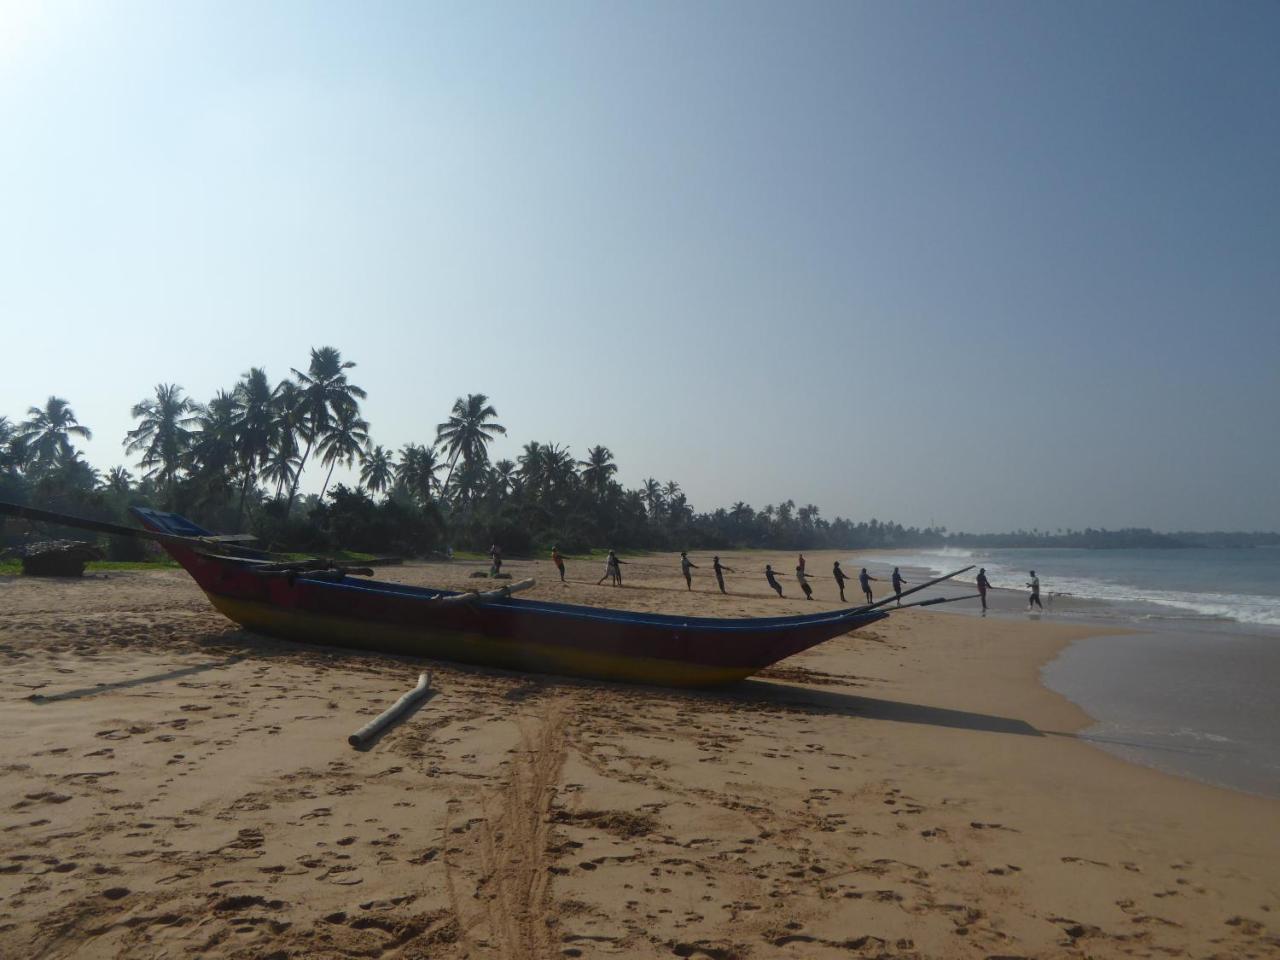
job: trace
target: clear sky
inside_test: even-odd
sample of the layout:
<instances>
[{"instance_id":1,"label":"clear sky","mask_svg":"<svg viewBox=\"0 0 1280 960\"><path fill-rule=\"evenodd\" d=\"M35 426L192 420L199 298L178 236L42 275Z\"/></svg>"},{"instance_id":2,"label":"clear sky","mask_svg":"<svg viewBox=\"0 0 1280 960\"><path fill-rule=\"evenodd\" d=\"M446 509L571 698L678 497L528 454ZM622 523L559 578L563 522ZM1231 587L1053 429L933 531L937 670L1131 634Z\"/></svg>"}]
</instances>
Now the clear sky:
<instances>
[{"instance_id":1,"label":"clear sky","mask_svg":"<svg viewBox=\"0 0 1280 960\"><path fill-rule=\"evenodd\" d=\"M86 452L100 469L122 462L129 407L166 380L205 400L254 364L278 380L324 343L355 361L376 443L428 441L458 394L489 393L511 433L492 453L513 458L526 440L611 447L628 486L648 475L680 481L696 508L794 499L836 514L972 530L1139 525L1163 529L1280 528L1280 5L1273 2L510 3L0 2L0 412L16 418L54 392L96 432Z\"/></svg>"}]
</instances>

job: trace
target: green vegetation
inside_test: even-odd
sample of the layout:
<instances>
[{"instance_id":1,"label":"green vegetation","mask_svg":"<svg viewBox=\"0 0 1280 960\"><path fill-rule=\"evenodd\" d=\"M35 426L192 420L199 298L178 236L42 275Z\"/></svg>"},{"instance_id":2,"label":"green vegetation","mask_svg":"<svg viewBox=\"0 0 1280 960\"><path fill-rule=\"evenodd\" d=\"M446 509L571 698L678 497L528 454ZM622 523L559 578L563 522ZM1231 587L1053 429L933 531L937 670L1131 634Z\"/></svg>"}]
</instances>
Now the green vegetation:
<instances>
[{"instance_id":1,"label":"green vegetation","mask_svg":"<svg viewBox=\"0 0 1280 960\"><path fill-rule=\"evenodd\" d=\"M149 571L165 569L178 569L178 563L166 558L152 561L131 562L127 561L90 561L86 566L86 573L133 571ZM21 560L5 560L0 562L0 576L21 574Z\"/></svg>"},{"instance_id":2,"label":"green vegetation","mask_svg":"<svg viewBox=\"0 0 1280 960\"><path fill-rule=\"evenodd\" d=\"M614 454L604 444L590 447L581 461L556 442L527 441L516 460L489 461L488 446L505 428L488 396L478 393L459 398L432 438L404 445L398 453L373 443L359 407L367 392L349 380L355 364L330 346L311 349L308 366L274 385L264 369L254 366L204 404L187 397L179 384L161 383L131 409L137 425L123 439L124 453L136 457L139 479L121 465L103 474L86 462L72 440L92 436L65 399L53 395L18 422L0 415L0 499L88 517L128 523L128 506L143 505L180 512L209 529L222 532L248 530L273 549L301 554L340 554L350 561L390 553L412 556L436 554L451 546L458 557L484 557L495 542L510 556L543 552L556 543L565 554L584 555L597 550L895 548L939 545L1108 547L1210 545L1267 545L1280 543L1278 534L1166 535L1147 530L1021 531L1011 534L947 534L945 528L917 528L876 520L824 519L816 505L799 506L790 500L756 510L742 501L704 513L695 511L677 481L648 478L634 489L621 486ZM127 538L104 538L109 561L129 564L157 558L155 546ZM300 478L317 460L324 475L320 496L299 496ZM28 533L25 523L0 527L0 548L18 544ZM336 465L359 466L357 487L331 483ZM45 529L41 536L84 538L74 530Z\"/></svg>"}]
</instances>

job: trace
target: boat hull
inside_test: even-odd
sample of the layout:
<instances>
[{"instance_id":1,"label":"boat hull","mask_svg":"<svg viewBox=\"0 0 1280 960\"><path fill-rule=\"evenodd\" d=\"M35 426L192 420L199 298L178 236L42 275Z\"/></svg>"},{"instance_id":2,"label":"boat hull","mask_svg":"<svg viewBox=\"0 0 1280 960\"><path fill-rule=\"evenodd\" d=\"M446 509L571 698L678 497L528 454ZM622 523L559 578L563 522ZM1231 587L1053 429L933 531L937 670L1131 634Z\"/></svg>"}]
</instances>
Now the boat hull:
<instances>
[{"instance_id":1,"label":"boat hull","mask_svg":"<svg viewBox=\"0 0 1280 960\"><path fill-rule=\"evenodd\" d=\"M436 659L516 671L563 675L632 683L687 687L717 686L745 679L760 668L749 666L729 666L667 660L630 653L603 652L547 643L523 642L490 638L481 634L435 628L420 628L287 610L268 604L210 595L213 606L230 620L253 632L289 640L353 649Z\"/></svg>"},{"instance_id":2,"label":"boat hull","mask_svg":"<svg viewBox=\"0 0 1280 960\"><path fill-rule=\"evenodd\" d=\"M512 598L482 599L459 603L440 603L458 593L354 578L331 580L305 576L262 576L252 560L215 555L167 541L164 548L186 569L220 612L248 630L284 639L523 671L668 686L699 687L732 683L810 647L886 617L882 610L847 609L806 616L742 619L683 617ZM204 531L178 516L139 509L134 512L151 529L182 536L202 536Z\"/></svg>"}]
</instances>

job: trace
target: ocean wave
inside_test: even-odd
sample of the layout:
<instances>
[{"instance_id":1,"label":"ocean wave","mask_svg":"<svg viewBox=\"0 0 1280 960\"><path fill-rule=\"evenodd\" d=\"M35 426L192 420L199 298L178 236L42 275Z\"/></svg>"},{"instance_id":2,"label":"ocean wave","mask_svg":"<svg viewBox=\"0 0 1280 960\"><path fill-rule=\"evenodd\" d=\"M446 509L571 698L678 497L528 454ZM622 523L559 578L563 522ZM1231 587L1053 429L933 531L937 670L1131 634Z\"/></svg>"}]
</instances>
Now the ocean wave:
<instances>
[{"instance_id":1,"label":"ocean wave","mask_svg":"<svg viewBox=\"0 0 1280 960\"><path fill-rule=\"evenodd\" d=\"M1155 605L1177 613L1152 612L1142 614L1138 619L1217 620L1280 627L1280 597L1240 593L1182 591L1140 587L1118 582L1109 582L1087 577L1044 576L1041 581L1044 594L1127 604ZM985 566L993 588L1024 589L1028 571L997 562L982 560L980 552L945 549L877 556L877 563L928 570L935 576L954 569L956 560L966 559ZM958 582L974 583L976 570L957 577Z\"/></svg>"}]
</instances>

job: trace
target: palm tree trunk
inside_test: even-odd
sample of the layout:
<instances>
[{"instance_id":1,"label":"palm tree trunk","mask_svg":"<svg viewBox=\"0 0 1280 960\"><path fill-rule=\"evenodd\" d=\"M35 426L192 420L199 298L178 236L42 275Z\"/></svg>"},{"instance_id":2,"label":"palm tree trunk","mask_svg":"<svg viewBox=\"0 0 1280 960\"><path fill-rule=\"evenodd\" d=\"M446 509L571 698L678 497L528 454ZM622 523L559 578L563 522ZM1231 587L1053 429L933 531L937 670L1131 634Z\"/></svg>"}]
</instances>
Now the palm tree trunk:
<instances>
[{"instance_id":1,"label":"palm tree trunk","mask_svg":"<svg viewBox=\"0 0 1280 960\"><path fill-rule=\"evenodd\" d=\"M460 446L455 452L450 462L450 466L447 472L446 479L441 486L441 491L442 495L448 484L457 461L458 457L461 452Z\"/></svg>"},{"instance_id":2,"label":"palm tree trunk","mask_svg":"<svg viewBox=\"0 0 1280 960\"><path fill-rule=\"evenodd\" d=\"M239 528L242 521L247 490L249 484L252 477L252 469L246 471L245 479L242 483L241 493L239 500L237 515L236 527Z\"/></svg>"},{"instance_id":3,"label":"palm tree trunk","mask_svg":"<svg viewBox=\"0 0 1280 960\"><path fill-rule=\"evenodd\" d=\"M326 476L326 479L320 495L320 499L323 500L328 485L332 475L333 470L336 465L337 460L331 462L329 470Z\"/></svg>"},{"instance_id":4,"label":"palm tree trunk","mask_svg":"<svg viewBox=\"0 0 1280 960\"><path fill-rule=\"evenodd\" d=\"M307 445L292 482L290 496L286 506L285 519L287 519L291 511L292 505L295 499L303 470L311 449L314 437L308 439Z\"/></svg>"}]
</instances>

